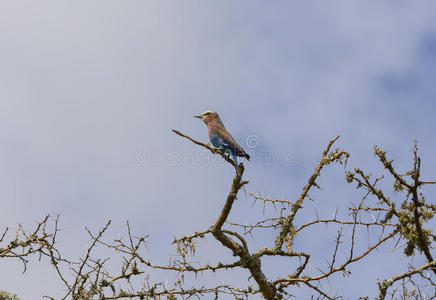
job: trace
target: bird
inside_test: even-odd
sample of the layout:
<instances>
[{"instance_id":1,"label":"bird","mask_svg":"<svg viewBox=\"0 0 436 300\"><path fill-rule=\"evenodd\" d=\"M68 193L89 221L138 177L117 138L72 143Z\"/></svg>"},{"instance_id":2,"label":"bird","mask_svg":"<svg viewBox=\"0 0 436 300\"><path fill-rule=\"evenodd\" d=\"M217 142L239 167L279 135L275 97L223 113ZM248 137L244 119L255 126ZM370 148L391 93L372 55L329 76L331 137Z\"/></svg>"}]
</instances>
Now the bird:
<instances>
[{"instance_id":1,"label":"bird","mask_svg":"<svg viewBox=\"0 0 436 300\"><path fill-rule=\"evenodd\" d=\"M250 160L250 157L238 143L234 139L232 136L226 129L217 112L208 110L199 115L193 116L200 119L208 126L208 133L210 141L215 147L220 149L224 153L232 156L233 160L237 166L238 163L237 160L237 156L243 157L248 160Z\"/></svg>"}]
</instances>

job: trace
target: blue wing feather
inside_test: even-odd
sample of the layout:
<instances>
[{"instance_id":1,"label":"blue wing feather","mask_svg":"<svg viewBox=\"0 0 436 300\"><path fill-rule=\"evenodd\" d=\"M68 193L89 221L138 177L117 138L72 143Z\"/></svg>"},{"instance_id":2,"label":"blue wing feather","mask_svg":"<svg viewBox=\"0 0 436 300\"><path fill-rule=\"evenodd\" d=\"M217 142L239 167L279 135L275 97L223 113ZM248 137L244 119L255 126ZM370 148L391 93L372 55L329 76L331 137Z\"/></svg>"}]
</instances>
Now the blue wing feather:
<instances>
[{"instance_id":1,"label":"blue wing feather","mask_svg":"<svg viewBox=\"0 0 436 300\"><path fill-rule=\"evenodd\" d=\"M250 159L249 155L245 153L245 152L240 145L238 145L231 135L225 129L221 128L216 128L216 129L212 131L212 133L210 137L211 142L215 147L220 148L227 153L228 153L235 157L240 156L244 157L249 160Z\"/></svg>"}]
</instances>

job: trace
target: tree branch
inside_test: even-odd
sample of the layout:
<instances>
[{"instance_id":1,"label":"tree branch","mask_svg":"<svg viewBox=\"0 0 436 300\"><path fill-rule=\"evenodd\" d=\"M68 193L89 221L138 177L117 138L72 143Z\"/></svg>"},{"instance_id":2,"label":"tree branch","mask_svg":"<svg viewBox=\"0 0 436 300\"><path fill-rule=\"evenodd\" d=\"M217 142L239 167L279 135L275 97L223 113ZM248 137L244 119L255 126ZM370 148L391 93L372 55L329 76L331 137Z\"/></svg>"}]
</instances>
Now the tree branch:
<instances>
[{"instance_id":1,"label":"tree branch","mask_svg":"<svg viewBox=\"0 0 436 300\"><path fill-rule=\"evenodd\" d=\"M317 185L316 180L320 174L321 171L324 166L336 160L340 160L344 156L349 157L349 153L342 150L337 150L334 152L329 154L330 149L333 144L340 136L336 136L336 137L329 141L328 145L323 152L321 159L307 183L304 187L297 201L292 205L291 212L286 219L282 227L280 234L277 236L274 249L276 252L280 250L284 242L289 239L288 235L293 227L293 221L297 212L301 208L305 198L306 198L309 191L312 187Z\"/></svg>"}]
</instances>

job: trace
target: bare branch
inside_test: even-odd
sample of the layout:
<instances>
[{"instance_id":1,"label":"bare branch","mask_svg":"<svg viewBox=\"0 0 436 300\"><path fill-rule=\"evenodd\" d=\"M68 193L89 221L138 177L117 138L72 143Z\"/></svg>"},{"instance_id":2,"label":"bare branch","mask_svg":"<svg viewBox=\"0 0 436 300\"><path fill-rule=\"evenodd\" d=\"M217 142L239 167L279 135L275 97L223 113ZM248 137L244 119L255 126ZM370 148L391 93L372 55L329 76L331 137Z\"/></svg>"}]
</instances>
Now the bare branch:
<instances>
[{"instance_id":1,"label":"bare branch","mask_svg":"<svg viewBox=\"0 0 436 300\"><path fill-rule=\"evenodd\" d=\"M385 279L381 284L378 280L377 282L379 290L378 300L382 300L385 299L387 291L388 288L393 285L393 283L404 278L413 276L414 274L422 272L424 270L435 267L436 265L436 261L430 261L432 262L428 262L420 267L411 270L402 274L397 275L390 278L391 279Z\"/></svg>"},{"instance_id":2,"label":"bare branch","mask_svg":"<svg viewBox=\"0 0 436 300\"><path fill-rule=\"evenodd\" d=\"M297 212L301 208L305 198L306 198L309 191L312 187L317 185L316 180L324 166L334 161L340 160L344 156L349 157L348 153L342 150L337 150L334 152L329 154L330 149L333 144L340 136L336 136L336 137L329 141L328 145L323 152L321 159L307 183L304 187L300 196L296 202L292 206L291 212L286 219L283 225L280 233L276 240L275 245L275 251L279 251L282 247L283 243L287 240L292 240L292 238L288 237L293 227L293 221Z\"/></svg>"}]
</instances>

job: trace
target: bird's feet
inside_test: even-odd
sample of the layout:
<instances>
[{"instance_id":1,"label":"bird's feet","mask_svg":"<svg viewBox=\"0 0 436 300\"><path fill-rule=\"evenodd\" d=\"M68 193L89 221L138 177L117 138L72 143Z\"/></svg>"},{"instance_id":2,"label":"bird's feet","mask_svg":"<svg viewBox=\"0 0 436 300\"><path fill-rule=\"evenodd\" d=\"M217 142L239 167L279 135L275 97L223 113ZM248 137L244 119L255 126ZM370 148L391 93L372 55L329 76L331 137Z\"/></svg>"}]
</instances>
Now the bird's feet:
<instances>
[{"instance_id":1,"label":"bird's feet","mask_svg":"<svg viewBox=\"0 0 436 300\"><path fill-rule=\"evenodd\" d=\"M221 152L221 148L213 146L212 144L211 146L211 143L206 144L211 148L214 153Z\"/></svg>"}]
</instances>

